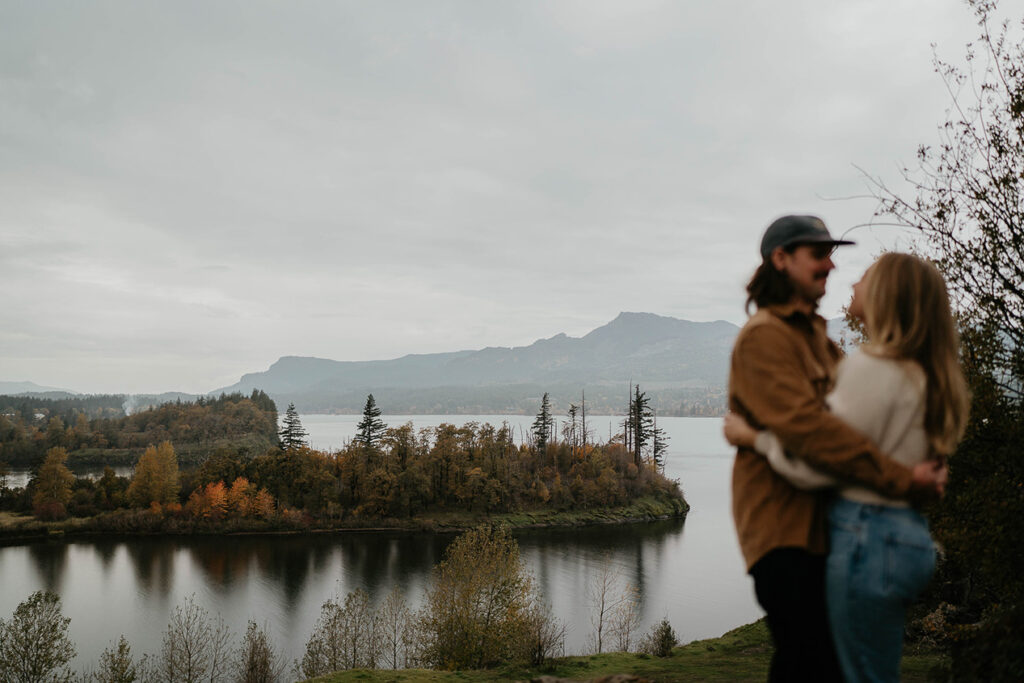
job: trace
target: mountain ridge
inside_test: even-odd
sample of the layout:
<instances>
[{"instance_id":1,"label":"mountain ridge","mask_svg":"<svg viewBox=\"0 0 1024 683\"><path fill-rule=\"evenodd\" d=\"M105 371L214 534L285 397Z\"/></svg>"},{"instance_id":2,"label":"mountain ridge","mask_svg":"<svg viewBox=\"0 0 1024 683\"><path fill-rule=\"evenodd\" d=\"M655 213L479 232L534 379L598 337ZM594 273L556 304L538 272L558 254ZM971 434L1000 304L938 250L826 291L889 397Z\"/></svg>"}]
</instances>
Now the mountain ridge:
<instances>
[{"instance_id":1,"label":"mountain ridge","mask_svg":"<svg viewBox=\"0 0 1024 683\"><path fill-rule=\"evenodd\" d=\"M549 390L556 405L567 405L584 390L605 386L624 396L628 383L640 383L672 395L672 402L679 403L685 394L721 394L725 385L729 354L739 327L726 321L696 322L644 312L621 312L616 318L580 337L571 337L563 332L517 347L488 346L480 349L428 354L409 354L393 359L366 361L339 361L318 357L282 356L265 371L244 374L239 382L210 393L250 392L259 387L281 404L294 403L303 412L358 412L369 392L390 412L529 411L524 402L539 401L539 394ZM455 397L461 388L466 401L461 406Z\"/></svg>"}]
</instances>

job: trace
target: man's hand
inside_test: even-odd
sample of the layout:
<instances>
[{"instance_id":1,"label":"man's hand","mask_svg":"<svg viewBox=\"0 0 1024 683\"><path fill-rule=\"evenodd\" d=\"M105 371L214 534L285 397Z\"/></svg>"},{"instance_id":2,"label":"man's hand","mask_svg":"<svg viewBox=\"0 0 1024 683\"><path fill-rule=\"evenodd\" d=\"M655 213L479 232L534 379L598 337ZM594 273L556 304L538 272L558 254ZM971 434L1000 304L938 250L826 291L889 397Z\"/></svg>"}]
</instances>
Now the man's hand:
<instances>
[{"instance_id":1,"label":"man's hand","mask_svg":"<svg viewBox=\"0 0 1024 683\"><path fill-rule=\"evenodd\" d=\"M740 447L753 448L757 433L744 419L735 413L730 412L725 415L723 426L723 433L726 439L730 444Z\"/></svg>"}]
</instances>

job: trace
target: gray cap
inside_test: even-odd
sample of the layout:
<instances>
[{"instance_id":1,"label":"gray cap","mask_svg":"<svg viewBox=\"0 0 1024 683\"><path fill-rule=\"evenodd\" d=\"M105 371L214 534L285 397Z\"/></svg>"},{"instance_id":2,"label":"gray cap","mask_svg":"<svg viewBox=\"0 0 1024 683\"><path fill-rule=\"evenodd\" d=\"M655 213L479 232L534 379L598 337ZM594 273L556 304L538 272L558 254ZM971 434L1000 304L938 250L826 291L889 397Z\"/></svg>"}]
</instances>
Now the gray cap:
<instances>
[{"instance_id":1,"label":"gray cap","mask_svg":"<svg viewBox=\"0 0 1024 683\"><path fill-rule=\"evenodd\" d=\"M761 241L760 250L763 259L767 260L775 248L804 244L819 244L823 243L835 246L856 244L851 241L833 239L823 221L816 216L804 215L787 215L777 219L767 228Z\"/></svg>"}]
</instances>

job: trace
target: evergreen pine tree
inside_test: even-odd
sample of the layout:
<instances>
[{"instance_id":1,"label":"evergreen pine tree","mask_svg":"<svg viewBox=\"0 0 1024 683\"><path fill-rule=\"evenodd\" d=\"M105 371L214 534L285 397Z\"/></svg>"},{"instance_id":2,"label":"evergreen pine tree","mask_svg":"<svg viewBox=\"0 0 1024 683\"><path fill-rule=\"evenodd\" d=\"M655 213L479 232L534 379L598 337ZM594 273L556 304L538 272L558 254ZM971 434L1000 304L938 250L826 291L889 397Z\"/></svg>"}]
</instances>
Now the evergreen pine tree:
<instances>
[{"instance_id":1,"label":"evergreen pine tree","mask_svg":"<svg viewBox=\"0 0 1024 683\"><path fill-rule=\"evenodd\" d=\"M651 426L653 418L649 404L650 400L637 384L634 388L634 394L630 401L629 414L630 431L632 436L632 445L634 456L634 463L638 469L642 463L642 452L651 439Z\"/></svg>"},{"instance_id":2,"label":"evergreen pine tree","mask_svg":"<svg viewBox=\"0 0 1024 683\"><path fill-rule=\"evenodd\" d=\"M541 407L531 427L531 432L534 438L534 443L539 453L545 453L546 447L551 435L551 429L552 421L549 398L549 394L545 392L542 398Z\"/></svg>"},{"instance_id":3,"label":"evergreen pine tree","mask_svg":"<svg viewBox=\"0 0 1024 683\"><path fill-rule=\"evenodd\" d=\"M356 441L369 448L375 447L382 439L387 428L386 424L381 418L382 411L377 406L373 395L369 393L364 407L362 420L357 424Z\"/></svg>"},{"instance_id":4,"label":"evergreen pine tree","mask_svg":"<svg viewBox=\"0 0 1024 683\"><path fill-rule=\"evenodd\" d=\"M657 426L656 417L651 411L654 418L652 432L652 459L659 472L664 472L664 459L668 449L668 438L663 429Z\"/></svg>"},{"instance_id":5,"label":"evergreen pine tree","mask_svg":"<svg viewBox=\"0 0 1024 683\"><path fill-rule=\"evenodd\" d=\"M282 448L286 451L307 446L307 433L301 423L300 419L293 403L290 403L286 411L284 422L284 426L279 433Z\"/></svg>"},{"instance_id":6,"label":"evergreen pine tree","mask_svg":"<svg viewBox=\"0 0 1024 683\"><path fill-rule=\"evenodd\" d=\"M664 455L667 450L667 437L662 429L657 427L654 410L650 405L650 398L636 385L630 401L627 422L632 439L630 443L634 457L634 464L639 468L643 461L643 455L647 454L659 470L663 468Z\"/></svg>"}]
</instances>

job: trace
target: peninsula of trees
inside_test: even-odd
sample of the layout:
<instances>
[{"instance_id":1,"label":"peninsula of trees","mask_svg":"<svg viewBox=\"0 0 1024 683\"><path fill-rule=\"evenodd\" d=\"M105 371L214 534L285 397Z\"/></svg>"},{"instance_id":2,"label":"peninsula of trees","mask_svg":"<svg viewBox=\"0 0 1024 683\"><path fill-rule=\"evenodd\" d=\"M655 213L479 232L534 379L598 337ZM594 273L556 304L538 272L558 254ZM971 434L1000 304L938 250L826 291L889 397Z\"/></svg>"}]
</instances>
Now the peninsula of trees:
<instances>
[{"instance_id":1,"label":"peninsula of trees","mask_svg":"<svg viewBox=\"0 0 1024 683\"><path fill-rule=\"evenodd\" d=\"M265 394L231 395L208 401L169 404L122 418L87 418L80 412L68 428L59 414L51 416L44 430L25 423L24 417L0 417L0 459L9 453L32 461L35 475L24 489L0 488L0 508L31 513L40 519L90 518L76 527L95 531L170 532L296 529L409 525L461 515L455 525L494 515L542 512L607 518L609 508L630 508L625 516L644 518L684 514L687 508L677 484L660 474L661 438L644 395L638 388L624 434L602 445L587 437L583 410L559 439L541 412L528 442L518 444L510 426L472 423L415 429L411 423L390 428L383 423L373 395L367 397L355 439L339 451L327 452L309 448L296 409L290 404L278 435L276 406ZM134 457L132 477L118 476L109 466L100 479L74 478L68 464L92 463L106 455Z\"/></svg>"},{"instance_id":2,"label":"peninsula of trees","mask_svg":"<svg viewBox=\"0 0 1024 683\"><path fill-rule=\"evenodd\" d=\"M94 396L53 399L30 396L0 396L0 461L15 467L38 467L49 449L60 447L68 451L76 466L132 466L148 446L167 441L173 442L179 459L186 465L198 465L216 450L226 447L253 456L277 445L277 407L266 393L256 389L246 396L239 394L223 394L217 398L200 397L190 402L175 401L127 415L123 411L124 396Z\"/></svg>"}]
</instances>

